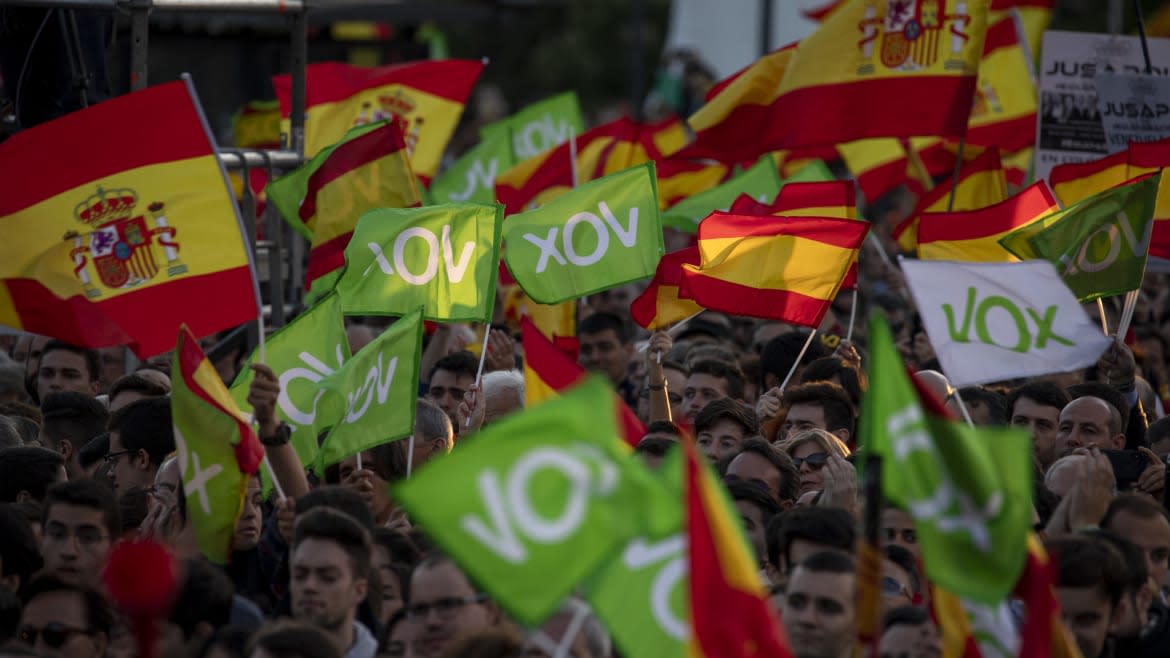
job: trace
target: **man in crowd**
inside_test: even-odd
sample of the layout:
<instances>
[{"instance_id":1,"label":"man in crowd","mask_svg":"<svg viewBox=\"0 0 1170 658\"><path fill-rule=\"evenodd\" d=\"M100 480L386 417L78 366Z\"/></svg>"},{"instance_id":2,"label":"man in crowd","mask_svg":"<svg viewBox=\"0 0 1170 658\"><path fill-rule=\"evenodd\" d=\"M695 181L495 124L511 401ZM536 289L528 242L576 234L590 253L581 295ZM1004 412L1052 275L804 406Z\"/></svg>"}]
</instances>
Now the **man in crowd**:
<instances>
[{"instance_id":1,"label":"man in crowd","mask_svg":"<svg viewBox=\"0 0 1170 658\"><path fill-rule=\"evenodd\" d=\"M745 439L737 452L732 454L727 462L726 475L727 480L740 480L762 486L783 511L791 508L799 494L799 475L791 457L763 439L753 436Z\"/></svg>"},{"instance_id":2,"label":"man in crowd","mask_svg":"<svg viewBox=\"0 0 1170 658\"><path fill-rule=\"evenodd\" d=\"M697 443L700 449L713 463L738 451L745 438L758 433L759 429L754 412L741 403L729 398L722 398L707 404L694 419Z\"/></svg>"},{"instance_id":3,"label":"man in crowd","mask_svg":"<svg viewBox=\"0 0 1170 658\"><path fill-rule=\"evenodd\" d=\"M704 407L716 400L728 398L734 401L741 401L744 393L744 377L737 364L715 359L701 359L690 364L684 391L684 409L688 421L693 423Z\"/></svg>"},{"instance_id":4,"label":"man in crowd","mask_svg":"<svg viewBox=\"0 0 1170 658\"><path fill-rule=\"evenodd\" d=\"M852 653L856 639L855 590L855 564L851 556L835 551L826 551L813 554L798 564L790 575L783 600L781 616L795 658L848 658Z\"/></svg>"},{"instance_id":5,"label":"man in crowd","mask_svg":"<svg viewBox=\"0 0 1170 658\"><path fill-rule=\"evenodd\" d=\"M1106 401L1098 397L1088 396L1073 400L1061 410L1056 437L1056 454L1058 458L1072 453L1075 449L1092 446L1105 450L1119 450L1125 447L1125 436L1122 418L1118 410Z\"/></svg>"},{"instance_id":6,"label":"man in crowd","mask_svg":"<svg viewBox=\"0 0 1170 658\"><path fill-rule=\"evenodd\" d=\"M628 377L630 357L635 351L629 326L619 315L603 312L596 312L586 317L578 324L577 333L579 342L578 363L586 369L605 375L625 402L633 407L636 403L636 392Z\"/></svg>"},{"instance_id":7,"label":"man in crowd","mask_svg":"<svg viewBox=\"0 0 1170 658\"><path fill-rule=\"evenodd\" d=\"M112 492L94 480L83 479L56 484L48 489L43 505L41 552L44 563L43 573L74 585L95 586L114 542L119 534L121 525L119 508Z\"/></svg>"},{"instance_id":8,"label":"man in crowd","mask_svg":"<svg viewBox=\"0 0 1170 658\"><path fill-rule=\"evenodd\" d=\"M499 625L501 621L501 614L495 603L473 585L463 571L447 556L434 552L421 560L415 568L411 578L409 599L405 609L408 620L415 625L414 654L417 658L437 658L460 638Z\"/></svg>"},{"instance_id":9,"label":"man in crowd","mask_svg":"<svg viewBox=\"0 0 1170 658\"><path fill-rule=\"evenodd\" d=\"M175 451L175 440L171 414L170 400L166 398L151 398L135 402L120 410L110 421L110 436L109 451L106 458L114 488L121 495L135 487L146 488L152 485L159 466L169 453Z\"/></svg>"},{"instance_id":10,"label":"man in crowd","mask_svg":"<svg viewBox=\"0 0 1170 658\"><path fill-rule=\"evenodd\" d=\"M43 422L40 429L39 441L43 446L60 454L64 460L67 474L71 480L87 476L79 460L80 449L105 429L109 416L104 406L91 395L73 392L49 393L42 401Z\"/></svg>"},{"instance_id":11,"label":"man in crowd","mask_svg":"<svg viewBox=\"0 0 1170 658\"><path fill-rule=\"evenodd\" d=\"M766 537L769 575L775 584L783 584L790 574L791 568L813 554L824 551L840 551L852 555L856 538L855 520L845 509L825 507L795 507L773 518L766 529Z\"/></svg>"},{"instance_id":12,"label":"man in crowd","mask_svg":"<svg viewBox=\"0 0 1170 658\"><path fill-rule=\"evenodd\" d=\"M48 394L54 392L71 391L93 395L100 393L101 364L99 354L95 351L74 346L59 340L50 340L45 345L41 353L37 368L36 389L38 401L43 401Z\"/></svg>"},{"instance_id":13,"label":"man in crowd","mask_svg":"<svg viewBox=\"0 0 1170 658\"><path fill-rule=\"evenodd\" d=\"M1056 459L1056 438L1061 410L1069 403L1069 397L1061 388L1049 382L1041 381L1033 381L1016 388L1007 399L1011 425L1031 431L1033 441L1034 453L1042 470L1047 470Z\"/></svg>"},{"instance_id":14,"label":"man in crowd","mask_svg":"<svg viewBox=\"0 0 1170 658\"><path fill-rule=\"evenodd\" d=\"M430 374L427 396L446 413L454 427L456 433L459 433L457 409L465 394L475 382L478 365L478 359L470 352L460 351L443 357L437 361Z\"/></svg>"},{"instance_id":15,"label":"man in crowd","mask_svg":"<svg viewBox=\"0 0 1170 658\"><path fill-rule=\"evenodd\" d=\"M855 413L848 395L841 386L827 382L817 382L793 387L785 391L782 402L788 411L782 430L782 437L791 438L800 432L810 429L822 429L834 435L848 445L852 444Z\"/></svg>"},{"instance_id":16,"label":"man in crowd","mask_svg":"<svg viewBox=\"0 0 1170 658\"><path fill-rule=\"evenodd\" d=\"M1065 621L1075 638L1082 655L1086 658L1100 658L1106 655L1106 641L1115 620L1115 615L1125 590L1127 578L1126 569L1121 557L1115 549L1103 542L1079 535L1049 541L1047 547L1058 568L1055 590Z\"/></svg>"},{"instance_id":17,"label":"man in crowd","mask_svg":"<svg viewBox=\"0 0 1170 658\"><path fill-rule=\"evenodd\" d=\"M740 516L744 531L753 549L754 556L763 568L767 554L766 539L766 529L771 520L779 514L781 510L778 504L761 488L748 482L735 480L726 482L727 489Z\"/></svg>"},{"instance_id":18,"label":"man in crowd","mask_svg":"<svg viewBox=\"0 0 1170 658\"><path fill-rule=\"evenodd\" d=\"M93 588L70 583L51 576L42 576L33 580L21 593L23 607L17 638L43 658L105 658L115 615L105 598Z\"/></svg>"}]
</instances>

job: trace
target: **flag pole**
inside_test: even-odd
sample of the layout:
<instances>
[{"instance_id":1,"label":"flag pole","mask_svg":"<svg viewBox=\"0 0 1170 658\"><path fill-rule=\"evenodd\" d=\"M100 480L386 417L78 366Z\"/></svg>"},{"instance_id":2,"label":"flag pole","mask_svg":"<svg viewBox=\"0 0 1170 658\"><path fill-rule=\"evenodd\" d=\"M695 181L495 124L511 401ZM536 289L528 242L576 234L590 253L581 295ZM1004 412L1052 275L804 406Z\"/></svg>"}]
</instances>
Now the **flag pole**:
<instances>
[{"instance_id":1,"label":"flag pole","mask_svg":"<svg viewBox=\"0 0 1170 658\"><path fill-rule=\"evenodd\" d=\"M682 331L689 322L706 311L708 309L701 309L701 310L676 322L670 326L667 332L672 338ZM639 354L645 352L648 348L648 342L638 349Z\"/></svg>"},{"instance_id":2,"label":"flag pole","mask_svg":"<svg viewBox=\"0 0 1170 658\"><path fill-rule=\"evenodd\" d=\"M876 657L881 628L882 602L879 586L882 568L880 545L880 533L883 498L881 478L881 457L866 450L862 487L865 498L863 514L863 534L857 557L857 582L855 607L857 614L856 655L865 658Z\"/></svg>"},{"instance_id":3,"label":"flag pole","mask_svg":"<svg viewBox=\"0 0 1170 658\"><path fill-rule=\"evenodd\" d=\"M1109 336L1108 323L1106 315L1106 311L1104 306L1103 299L1099 297L1096 301L1099 312L1100 322L1104 335Z\"/></svg>"},{"instance_id":4,"label":"flag pole","mask_svg":"<svg viewBox=\"0 0 1170 658\"><path fill-rule=\"evenodd\" d=\"M490 325L485 325L484 338L482 346L480 358L474 385L477 390L480 386L488 349L488 340L491 329ZM470 413L465 421L465 427L469 427L471 420Z\"/></svg>"},{"instance_id":5,"label":"flag pole","mask_svg":"<svg viewBox=\"0 0 1170 658\"><path fill-rule=\"evenodd\" d=\"M855 324L857 306L858 302L858 292L855 286L852 292L852 298L849 322L845 339L847 341L851 341Z\"/></svg>"},{"instance_id":6,"label":"flag pole","mask_svg":"<svg viewBox=\"0 0 1170 658\"><path fill-rule=\"evenodd\" d=\"M575 188L579 185L579 178L576 164L577 154L577 146L575 128L569 125L569 152L572 187Z\"/></svg>"},{"instance_id":7,"label":"flag pole","mask_svg":"<svg viewBox=\"0 0 1170 658\"><path fill-rule=\"evenodd\" d=\"M265 340L265 327L262 309L257 318L258 332L257 354L259 362L263 364L266 363Z\"/></svg>"},{"instance_id":8,"label":"flag pole","mask_svg":"<svg viewBox=\"0 0 1170 658\"><path fill-rule=\"evenodd\" d=\"M1124 342L1126 335L1131 324L1133 315L1135 311L1139 290L1133 290L1126 294L1124 305L1116 336L1118 342Z\"/></svg>"},{"instance_id":9,"label":"flag pole","mask_svg":"<svg viewBox=\"0 0 1170 658\"><path fill-rule=\"evenodd\" d=\"M802 358L803 358L817 333L817 329L813 328L810 333L801 350L783 381L779 387L779 388L782 393L793 376Z\"/></svg>"},{"instance_id":10,"label":"flag pole","mask_svg":"<svg viewBox=\"0 0 1170 658\"><path fill-rule=\"evenodd\" d=\"M272 483L274 491L277 495L278 501L284 501L286 497L267 455L266 453L262 460L262 465L268 478L269 478Z\"/></svg>"},{"instance_id":11,"label":"flag pole","mask_svg":"<svg viewBox=\"0 0 1170 658\"><path fill-rule=\"evenodd\" d=\"M960 178L963 161L963 156L965 145L965 132L959 142L956 157L956 162L952 178L952 188L951 188L948 201L947 212L953 212L955 199Z\"/></svg>"},{"instance_id":12,"label":"flag pole","mask_svg":"<svg viewBox=\"0 0 1170 658\"><path fill-rule=\"evenodd\" d=\"M1133 0L1133 4L1137 21L1141 46L1144 58L1145 66L1145 75L1152 75L1152 66L1144 20L1143 11L1140 0Z\"/></svg>"},{"instance_id":13,"label":"flag pole","mask_svg":"<svg viewBox=\"0 0 1170 658\"><path fill-rule=\"evenodd\" d=\"M410 480L412 473L412 467L415 442L414 434L411 434L408 444L407 451L406 478Z\"/></svg>"},{"instance_id":14,"label":"flag pole","mask_svg":"<svg viewBox=\"0 0 1170 658\"><path fill-rule=\"evenodd\" d=\"M955 388L953 393L954 397L957 402L963 417L968 426L974 427L974 422L964 401L961 396L958 388Z\"/></svg>"}]
</instances>

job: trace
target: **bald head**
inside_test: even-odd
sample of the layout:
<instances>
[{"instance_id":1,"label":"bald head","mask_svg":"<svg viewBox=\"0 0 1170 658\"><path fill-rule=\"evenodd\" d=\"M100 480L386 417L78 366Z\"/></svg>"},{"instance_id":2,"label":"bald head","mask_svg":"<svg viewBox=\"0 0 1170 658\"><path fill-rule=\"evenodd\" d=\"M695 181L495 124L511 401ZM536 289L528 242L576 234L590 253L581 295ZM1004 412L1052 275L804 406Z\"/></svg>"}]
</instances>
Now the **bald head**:
<instances>
[{"instance_id":1,"label":"bald head","mask_svg":"<svg viewBox=\"0 0 1170 658\"><path fill-rule=\"evenodd\" d=\"M1111 449L1116 450L1123 449L1126 441L1119 411L1103 399L1090 396L1075 399L1064 407L1060 414L1056 442L1056 451L1059 458L1071 454L1075 449L1094 446L1104 450Z\"/></svg>"},{"instance_id":2,"label":"bald head","mask_svg":"<svg viewBox=\"0 0 1170 658\"><path fill-rule=\"evenodd\" d=\"M950 396L953 389L947 377L938 371L932 370L922 370L915 373L914 376L917 380L934 394L940 402L946 402Z\"/></svg>"},{"instance_id":3,"label":"bald head","mask_svg":"<svg viewBox=\"0 0 1170 658\"><path fill-rule=\"evenodd\" d=\"M1082 455L1069 455L1059 459L1053 463L1045 475L1044 480L1045 488L1063 499L1076 483L1080 470L1080 465L1087 458Z\"/></svg>"}]
</instances>

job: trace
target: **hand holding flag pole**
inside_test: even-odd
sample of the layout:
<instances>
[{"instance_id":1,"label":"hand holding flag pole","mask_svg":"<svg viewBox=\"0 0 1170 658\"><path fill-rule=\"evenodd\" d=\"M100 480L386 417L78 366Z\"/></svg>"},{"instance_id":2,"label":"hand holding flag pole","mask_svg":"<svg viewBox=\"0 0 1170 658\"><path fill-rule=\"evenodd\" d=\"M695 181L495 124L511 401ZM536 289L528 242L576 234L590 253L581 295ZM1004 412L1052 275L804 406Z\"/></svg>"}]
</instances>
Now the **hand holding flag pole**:
<instances>
[{"instance_id":1,"label":"hand holding flag pole","mask_svg":"<svg viewBox=\"0 0 1170 658\"><path fill-rule=\"evenodd\" d=\"M488 341L491 331L490 325L485 325L484 336L476 377L472 390L476 396L480 389L484 367L488 350ZM470 413L465 421L465 427L469 427L471 422L471 417ZM413 437L412 442L409 448L413 449Z\"/></svg>"},{"instance_id":2,"label":"hand holding flag pole","mask_svg":"<svg viewBox=\"0 0 1170 658\"><path fill-rule=\"evenodd\" d=\"M667 332L672 339L676 336L686 327L689 322L703 313L706 309L701 310L671 325ZM649 341L638 348L638 353L643 353L649 348ZM661 364L661 353L658 353L657 362Z\"/></svg>"}]
</instances>

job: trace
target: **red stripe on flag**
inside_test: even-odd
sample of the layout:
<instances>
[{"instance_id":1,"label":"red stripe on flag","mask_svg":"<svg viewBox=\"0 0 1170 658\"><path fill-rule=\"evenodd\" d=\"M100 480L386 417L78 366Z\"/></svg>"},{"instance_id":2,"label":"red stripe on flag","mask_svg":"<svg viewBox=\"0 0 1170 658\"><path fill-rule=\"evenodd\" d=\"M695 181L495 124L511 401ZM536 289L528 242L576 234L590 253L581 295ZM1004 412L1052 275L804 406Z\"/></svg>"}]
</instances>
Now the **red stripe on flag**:
<instances>
[{"instance_id":1,"label":"red stripe on flag","mask_svg":"<svg viewBox=\"0 0 1170 658\"><path fill-rule=\"evenodd\" d=\"M649 286L630 305L632 318L641 326L648 327L653 321L657 314L657 301L659 288L663 286L670 286L677 287L681 286L683 275L682 264L700 265L701 257L697 246L691 246L664 255L657 266L654 276Z\"/></svg>"},{"instance_id":2,"label":"red stripe on flag","mask_svg":"<svg viewBox=\"0 0 1170 658\"><path fill-rule=\"evenodd\" d=\"M373 68L360 67L337 62L324 62L312 64L307 67L306 103L310 106L344 100L363 90L394 84L399 84L461 104L465 103L476 80L484 68L483 62L476 60L440 60L416 62ZM291 78L287 73L273 77L272 82L280 103L282 117L290 114Z\"/></svg>"},{"instance_id":3,"label":"red stripe on flag","mask_svg":"<svg viewBox=\"0 0 1170 658\"><path fill-rule=\"evenodd\" d=\"M310 252L306 269L306 285L317 279L330 273L344 266L345 260L344 252L352 237L354 231L350 231L313 248Z\"/></svg>"},{"instance_id":4,"label":"red stripe on flag","mask_svg":"<svg viewBox=\"0 0 1170 658\"><path fill-rule=\"evenodd\" d=\"M748 126L765 150L787 149L846 142L875 137L910 137L918 135L960 136L965 133L976 83L975 75L967 76L927 76L858 81L846 83L817 85L788 91L774 102L769 112L770 122ZM874 98L882 99L880 111L859 113L858 108L873 107Z\"/></svg>"},{"instance_id":5,"label":"red stripe on flag","mask_svg":"<svg viewBox=\"0 0 1170 658\"><path fill-rule=\"evenodd\" d=\"M406 148L401 126L398 122L391 122L382 127L340 144L311 175L308 181L305 197L298 213L300 218L306 223L316 214L318 193L328 184L362 166L368 164Z\"/></svg>"},{"instance_id":6,"label":"red stripe on flag","mask_svg":"<svg viewBox=\"0 0 1170 658\"><path fill-rule=\"evenodd\" d=\"M1031 146L1035 143L1036 125L1036 113L1034 112L1017 118L968 128L967 144L994 147L998 147L1002 153L1012 153Z\"/></svg>"},{"instance_id":7,"label":"red stripe on flag","mask_svg":"<svg viewBox=\"0 0 1170 658\"><path fill-rule=\"evenodd\" d=\"M0 144L0 162L6 163L8 183L14 183L13 172L18 168L46 161L46 153L62 154L52 159L51 171L46 169L45 175L21 176L18 184L6 184L4 194L0 195L0 216L7 215L69 190L134 168L208 155L214 151L184 82L171 82L108 100L85 109L16 133Z\"/></svg>"},{"instance_id":8,"label":"red stripe on flag","mask_svg":"<svg viewBox=\"0 0 1170 658\"><path fill-rule=\"evenodd\" d=\"M926 213L921 216L918 239L919 245L931 242L965 240L983 238L1016 228L1037 217L1055 212L1059 205L1046 184L1040 180L1016 195L1002 202L982 209L944 213Z\"/></svg>"},{"instance_id":9,"label":"red stripe on flag","mask_svg":"<svg viewBox=\"0 0 1170 658\"><path fill-rule=\"evenodd\" d=\"M983 57L998 49L1018 46L1020 42L1019 37L1015 26L1015 22L1012 18L1008 17L998 21L987 28L983 51Z\"/></svg>"},{"instance_id":10,"label":"red stripe on flag","mask_svg":"<svg viewBox=\"0 0 1170 658\"><path fill-rule=\"evenodd\" d=\"M818 327L832 300L822 300L790 290L768 289L745 286L699 273L684 270L684 281L683 292L692 298L700 305L710 310L778 320L809 327Z\"/></svg>"},{"instance_id":11,"label":"red stripe on flag","mask_svg":"<svg viewBox=\"0 0 1170 658\"><path fill-rule=\"evenodd\" d=\"M1127 166L1129 162L1129 155L1126 151L1122 151L1093 161L1078 163L1068 163L1053 167L1049 174L1049 183L1054 188L1061 184L1088 177L1116 166Z\"/></svg>"},{"instance_id":12,"label":"red stripe on flag","mask_svg":"<svg viewBox=\"0 0 1170 658\"><path fill-rule=\"evenodd\" d=\"M826 244L848 249L856 249L868 228L867 223L849 219L810 217L763 217L752 215L738 215L715 211L700 223L698 232L699 240L756 237L774 237L781 235L814 240Z\"/></svg>"}]
</instances>

